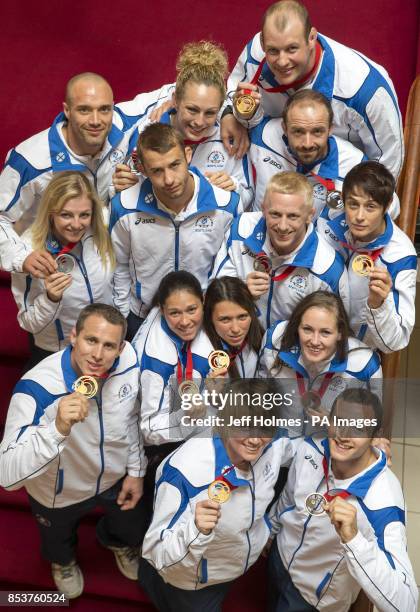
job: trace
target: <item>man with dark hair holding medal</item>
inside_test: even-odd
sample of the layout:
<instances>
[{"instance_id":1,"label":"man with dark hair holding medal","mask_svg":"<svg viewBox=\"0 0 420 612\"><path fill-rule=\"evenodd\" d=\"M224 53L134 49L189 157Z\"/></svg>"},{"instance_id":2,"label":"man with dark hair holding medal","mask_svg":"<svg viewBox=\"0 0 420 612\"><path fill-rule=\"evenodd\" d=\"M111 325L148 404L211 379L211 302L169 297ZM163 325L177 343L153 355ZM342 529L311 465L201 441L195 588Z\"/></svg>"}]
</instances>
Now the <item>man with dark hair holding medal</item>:
<instances>
[{"instance_id":1,"label":"man with dark hair holding medal","mask_svg":"<svg viewBox=\"0 0 420 612\"><path fill-rule=\"evenodd\" d=\"M147 177L143 182L121 192L112 199L110 223L109 227L117 261L113 284L114 305L128 318L128 340L132 339L151 307L153 298L162 278L172 271L187 270L196 276L203 290L207 287L214 260L234 217L243 207L237 192L224 190L210 183L197 168L188 166L193 151L189 145L185 145L183 137L169 124L155 123L147 126L138 139L137 154L142 174Z\"/></svg>"},{"instance_id":2,"label":"man with dark hair holding medal","mask_svg":"<svg viewBox=\"0 0 420 612\"><path fill-rule=\"evenodd\" d=\"M408 236L397 227L388 213L395 189L395 182L390 172L379 162L369 161L355 166L344 179L343 188L344 212L330 221L322 215L318 221L318 230L344 258L348 269L350 296L350 324L355 334L369 346L387 353L405 348L408 344L415 320L415 303L417 264L416 250Z\"/></svg>"},{"instance_id":3,"label":"man with dark hair holding medal","mask_svg":"<svg viewBox=\"0 0 420 612\"><path fill-rule=\"evenodd\" d=\"M147 464L140 435L137 397L139 370L135 350L125 341L126 321L116 309L104 304L92 304L82 311L71 334L71 343L65 350L49 356L24 375L15 387L8 413L0 454L0 484L7 489L14 490L24 486L28 493L32 512L39 525L42 556L52 563L52 573L57 589L70 599L78 597L83 591L84 579L76 560L77 529L80 519L98 505L103 507L105 515L97 524L97 536L102 545L113 551L120 571L134 581L137 577L139 547L144 531L145 516L143 502L138 503L143 493L143 479Z\"/></svg>"},{"instance_id":4,"label":"man with dark hair holding medal","mask_svg":"<svg viewBox=\"0 0 420 612\"><path fill-rule=\"evenodd\" d=\"M365 389L351 388L344 391L336 400L330 415L328 438L307 438L299 448L290 469L287 484L271 513L272 535L275 539L271 546L269 562L269 611L280 612L326 610L346 612L362 588L378 610L413 612L417 610L418 590L406 548L405 505L400 483L388 467L385 453L372 445L382 423L382 406L376 395Z\"/></svg>"}]
</instances>

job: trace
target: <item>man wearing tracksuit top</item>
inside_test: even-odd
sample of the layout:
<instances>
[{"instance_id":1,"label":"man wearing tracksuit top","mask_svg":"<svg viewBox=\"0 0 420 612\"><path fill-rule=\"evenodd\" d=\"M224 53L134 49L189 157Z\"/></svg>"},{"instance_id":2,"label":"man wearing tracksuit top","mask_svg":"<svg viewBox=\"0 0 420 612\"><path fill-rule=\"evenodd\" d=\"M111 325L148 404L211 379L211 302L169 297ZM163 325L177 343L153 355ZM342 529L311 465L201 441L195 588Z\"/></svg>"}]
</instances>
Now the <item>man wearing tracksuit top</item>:
<instances>
[{"instance_id":1,"label":"man wearing tracksuit top","mask_svg":"<svg viewBox=\"0 0 420 612\"><path fill-rule=\"evenodd\" d=\"M343 184L344 213L328 221L328 213L318 218L318 230L345 259L348 270L350 301L350 324L358 338L373 348L377 348L386 353L401 350L408 345L415 319L415 304L417 265L416 251L412 242L406 234L397 227L388 214L388 209L394 193L395 182L390 172L379 162L368 161L358 165L347 174ZM362 274L357 271L357 262L367 257L372 269Z\"/></svg>"},{"instance_id":2,"label":"man wearing tracksuit top","mask_svg":"<svg viewBox=\"0 0 420 612\"><path fill-rule=\"evenodd\" d=\"M256 34L243 50L228 80L228 91L232 96L236 91L251 90L258 104L255 114L250 120L238 119L247 127L253 127L261 121L264 115L279 117L289 96L298 89L304 88L318 90L331 102L334 113L333 133L349 141L362 150L369 159L380 161L397 177L401 169L403 158L402 120L393 84L385 69L360 53L318 33L311 23L306 8L301 4L292 0L285 0L271 5L264 15L262 32Z\"/></svg>"},{"instance_id":3,"label":"man wearing tracksuit top","mask_svg":"<svg viewBox=\"0 0 420 612\"><path fill-rule=\"evenodd\" d=\"M127 117L113 106L113 95L110 85L100 76L93 73L83 73L72 78L67 85L64 112L58 115L50 128L29 138L8 153L5 166L0 176L0 267L6 271L24 272L43 277L55 271L53 259L47 256L48 262L27 247L12 226L18 221L20 232L28 228L34 220L41 196L46 186L55 173L67 170L82 171L92 183L103 201L108 202L114 167L126 157L132 127L138 117Z\"/></svg>"},{"instance_id":4,"label":"man wearing tracksuit top","mask_svg":"<svg viewBox=\"0 0 420 612\"><path fill-rule=\"evenodd\" d=\"M269 612L316 611L347 612L362 588L377 609L383 612L413 612L417 611L418 591L414 574L407 552L407 541L405 525L405 505L400 483L388 467L385 453L371 445L381 426L382 408L376 395L365 389L346 389L336 400L330 418L360 420L361 425L339 427L330 424L327 438L307 438L299 448L290 469L286 486L270 514L273 541L269 561Z\"/></svg>"},{"instance_id":5,"label":"man wearing tracksuit top","mask_svg":"<svg viewBox=\"0 0 420 612\"><path fill-rule=\"evenodd\" d=\"M342 182L348 171L360 162L367 159L363 152L348 141L331 134L333 118L333 113L330 101L319 92L309 89L303 89L295 93L288 101L283 112L283 118L273 118L265 116L261 122L250 131L250 158L256 172L256 193L253 209L260 210L268 180L278 171L296 171L306 175L313 185L315 216L317 218L325 205L328 193L334 190L341 192Z\"/></svg>"},{"instance_id":6,"label":"man wearing tracksuit top","mask_svg":"<svg viewBox=\"0 0 420 612\"><path fill-rule=\"evenodd\" d=\"M120 571L128 578L135 580L137 575L139 547L144 533L145 513L141 500L147 462L139 429L139 408L137 397L139 382L139 366L133 347L124 341L127 321L110 305L94 304L86 307L81 313L71 335L71 344L64 350L49 356L24 375L14 389L7 417L4 436L0 449L0 485L11 491L25 486L28 493L32 512L37 521L40 533L42 554L52 565L52 573L57 589L69 598L79 597L83 590L83 576L76 559L77 527L81 519L99 504L106 512L97 525L97 536L102 545L113 551Z\"/></svg>"},{"instance_id":7,"label":"man wearing tracksuit top","mask_svg":"<svg viewBox=\"0 0 420 612\"><path fill-rule=\"evenodd\" d=\"M228 192L210 184L196 168L188 168L192 150L186 148L180 135L169 125L159 123L148 126L140 136L137 150L142 172L148 179L116 195L111 202L110 231L117 261L113 284L114 305L128 318L129 329L127 338L131 340L152 305L152 301L161 279L169 272L184 269L194 274L205 290L213 267L214 260L223 241L224 235L241 206L241 201L237 192Z\"/></svg>"},{"instance_id":8,"label":"man wearing tracksuit top","mask_svg":"<svg viewBox=\"0 0 420 612\"><path fill-rule=\"evenodd\" d=\"M256 302L261 324L267 330L276 320L287 320L300 300L305 296L319 289L323 289L340 295L347 309L348 305L348 281L343 259L316 231L311 222L313 214L312 200L313 196L312 187L307 178L295 172L286 172L273 175L267 186L262 212L243 213L233 224L216 259L213 273L214 277L231 276L241 278L247 285ZM259 267L261 259L267 269Z\"/></svg>"}]
</instances>

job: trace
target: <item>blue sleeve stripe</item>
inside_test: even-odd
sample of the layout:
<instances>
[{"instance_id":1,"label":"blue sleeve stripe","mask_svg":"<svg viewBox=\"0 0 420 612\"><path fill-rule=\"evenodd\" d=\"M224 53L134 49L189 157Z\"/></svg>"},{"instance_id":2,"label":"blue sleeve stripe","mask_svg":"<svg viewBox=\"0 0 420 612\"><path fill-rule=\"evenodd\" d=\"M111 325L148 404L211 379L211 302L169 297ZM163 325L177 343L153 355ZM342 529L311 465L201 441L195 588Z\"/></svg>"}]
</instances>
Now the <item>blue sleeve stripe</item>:
<instances>
[{"instance_id":1,"label":"blue sleeve stripe","mask_svg":"<svg viewBox=\"0 0 420 612\"><path fill-rule=\"evenodd\" d=\"M7 212L19 200L21 189L28 183L44 173L51 170L51 166L41 169L37 169L30 164L26 158L14 150L13 149L7 161L6 166L9 166L18 172L20 176L20 181L13 198L6 208Z\"/></svg>"},{"instance_id":2,"label":"blue sleeve stripe","mask_svg":"<svg viewBox=\"0 0 420 612\"><path fill-rule=\"evenodd\" d=\"M29 379L21 379L16 385L13 391L13 395L20 393L28 395L35 400L36 407L32 422L22 427L17 438L17 441L28 426L34 426L38 425L40 420L43 415L45 410L49 405L53 404L55 400L67 394L67 392L57 394L53 394L49 392L37 382Z\"/></svg>"}]
</instances>

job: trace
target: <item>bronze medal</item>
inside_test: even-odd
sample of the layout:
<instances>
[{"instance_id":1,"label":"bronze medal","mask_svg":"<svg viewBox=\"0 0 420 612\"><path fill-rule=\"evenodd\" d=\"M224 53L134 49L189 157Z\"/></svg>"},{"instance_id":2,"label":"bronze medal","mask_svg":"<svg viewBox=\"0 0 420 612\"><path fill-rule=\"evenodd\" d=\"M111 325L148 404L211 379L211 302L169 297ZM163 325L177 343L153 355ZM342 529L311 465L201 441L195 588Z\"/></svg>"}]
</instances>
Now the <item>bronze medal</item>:
<instances>
[{"instance_id":1,"label":"bronze medal","mask_svg":"<svg viewBox=\"0 0 420 612\"><path fill-rule=\"evenodd\" d=\"M83 395L89 399L94 397L98 390L98 384L95 378L91 376L81 376L74 382L73 387L74 391Z\"/></svg>"},{"instance_id":2,"label":"bronze medal","mask_svg":"<svg viewBox=\"0 0 420 612\"><path fill-rule=\"evenodd\" d=\"M182 398L185 395L189 396L193 395L198 394L200 393L199 389L196 383L191 380L184 380L179 384L178 389L179 396Z\"/></svg>"},{"instance_id":3,"label":"bronze medal","mask_svg":"<svg viewBox=\"0 0 420 612\"><path fill-rule=\"evenodd\" d=\"M374 270L374 261L369 255L365 254L359 254L352 260L352 268L355 273L362 276L368 276L370 272Z\"/></svg>"},{"instance_id":4,"label":"bronze medal","mask_svg":"<svg viewBox=\"0 0 420 612\"><path fill-rule=\"evenodd\" d=\"M215 350L210 353L208 358L208 362L210 367L212 371L223 369L227 369L230 364L230 360L229 356L225 351L219 350Z\"/></svg>"},{"instance_id":5,"label":"bronze medal","mask_svg":"<svg viewBox=\"0 0 420 612\"><path fill-rule=\"evenodd\" d=\"M208 490L208 496L210 500L215 501L222 504L228 501L230 497L231 493L230 488L227 483L221 480L215 480L209 485Z\"/></svg>"},{"instance_id":6,"label":"bronze medal","mask_svg":"<svg viewBox=\"0 0 420 612\"><path fill-rule=\"evenodd\" d=\"M254 258L253 266L255 271L263 272L269 274L271 274L272 268L271 262L269 257L267 255L263 254L261 255L256 255L255 260Z\"/></svg>"},{"instance_id":7,"label":"bronze medal","mask_svg":"<svg viewBox=\"0 0 420 612\"><path fill-rule=\"evenodd\" d=\"M234 98L234 105L237 112L242 118L247 119L251 118L255 112L256 106L256 102L254 98L249 94L243 94Z\"/></svg>"},{"instance_id":8,"label":"bronze medal","mask_svg":"<svg viewBox=\"0 0 420 612\"><path fill-rule=\"evenodd\" d=\"M311 515L317 516L323 514L325 511L325 505L327 502L326 498L320 493L312 493L306 497L305 503L305 507L308 513Z\"/></svg>"}]
</instances>

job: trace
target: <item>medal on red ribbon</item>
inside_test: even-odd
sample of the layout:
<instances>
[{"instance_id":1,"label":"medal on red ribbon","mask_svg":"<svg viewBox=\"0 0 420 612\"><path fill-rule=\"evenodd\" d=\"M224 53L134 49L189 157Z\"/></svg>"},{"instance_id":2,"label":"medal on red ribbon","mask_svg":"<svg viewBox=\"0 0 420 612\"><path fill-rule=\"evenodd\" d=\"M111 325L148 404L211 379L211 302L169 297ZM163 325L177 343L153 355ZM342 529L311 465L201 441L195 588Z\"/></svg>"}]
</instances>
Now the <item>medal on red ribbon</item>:
<instances>
[{"instance_id":1,"label":"medal on red ribbon","mask_svg":"<svg viewBox=\"0 0 420 612\"><path fill-rule=\"evenodd\" d=\"M187 355L186 362L185 373L183 373L183 368L181 360L178 355L177 370L177 374L178 392L181 398L184 394L190 396L199 393L199 389L192 379L193 367L193 363L192 356L191 347L190 343L187 343Z\"/></svg>"},{"instance_id":2,"label":"medal on red ribbon","mask_svg":"<svg viewBox=\"0 0 420 612\"><path fill-rule=\"evenodd\" d=\"M299 372L296 372L299 394L301 398L301 401L305 411L311 410L316 411L320 408L322 399L328 387L330 379L334 376L334 372L327 372L324 376L321 384L318 390L310 389L306 390L304 378Z\"/></svg>"},{"instance_id":3,"label":"medal on red ribbon","mask_svg":"<svg viewBox=\"0 0 420 612\"><path fill-rule=\"evenodd\" d=\"M208 496L210 500L215 501L222 504L228 501L231 495L231 491L237 488L237 486L231 484L228 480L223 477L235 468L234 464L228 468L223 470L221 475L216 478L208 487Z\"/></svg>"}]
</instances>

